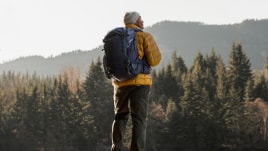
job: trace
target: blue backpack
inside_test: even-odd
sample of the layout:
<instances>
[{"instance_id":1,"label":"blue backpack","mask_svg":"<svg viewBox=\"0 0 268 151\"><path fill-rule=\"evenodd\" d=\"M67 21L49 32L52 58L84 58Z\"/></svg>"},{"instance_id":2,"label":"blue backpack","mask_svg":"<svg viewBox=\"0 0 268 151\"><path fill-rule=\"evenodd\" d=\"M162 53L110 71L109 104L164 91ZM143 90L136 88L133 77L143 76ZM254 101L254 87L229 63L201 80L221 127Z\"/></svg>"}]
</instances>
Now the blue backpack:
<instances>
[{"instance_id":1,"label":"blue backpack","mask_svg":"<svg viewBox=\"0 0 268 151\"><path fill-rule=\"evenodd\" d=\"M141 31L142 30L129 28L119 27L120 28L116 28L111 31L107 33L103 40L104 44L104 47L103 66L105 74L108 79L114 79L121 82L127 80L128 80L134 77L138 74L140 73L149 74L151 70L151 68L146 61L144 56L141 60L138 56L138 52L136 47L135 34L137 32L143 32Z\"/></svg>"}]
</instances>

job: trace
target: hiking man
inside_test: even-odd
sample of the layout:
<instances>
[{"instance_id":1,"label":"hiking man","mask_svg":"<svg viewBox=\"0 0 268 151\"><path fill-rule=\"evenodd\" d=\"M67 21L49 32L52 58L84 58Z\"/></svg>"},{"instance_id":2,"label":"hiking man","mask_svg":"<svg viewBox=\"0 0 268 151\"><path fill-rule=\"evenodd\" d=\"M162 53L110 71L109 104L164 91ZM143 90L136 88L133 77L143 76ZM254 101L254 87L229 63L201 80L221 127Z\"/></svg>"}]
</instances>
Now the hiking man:
<instances>
[{"instance_id":1,"label":"hiking man","mask_svg":"<svg viewBox=\"0 0 268 151\"><path fill-rule=\"evenodd\" d=\"M112 151L121 151L123 144L123 137L127 122L130 113L132 120L132 138L131 142L130 151L145 151L146 131L147 120L149 105L148 94L149 96L150 87L152 84L151 74L146 74L140 73L135 77L131 79L124 81L120 82L116 80L111 80L114 87L114 105L115 117L112 126ZM150 33L142 31L144 29L143 22L142 18L138 12L126 12L124 19L124 23L126 28L135 28L141 30L135 33L136 47L140 58L145 57L146 62L151 66L155 66L159 64L161 59L161 54L159 49L153 37Z\"/></svg>"}]
</instances>

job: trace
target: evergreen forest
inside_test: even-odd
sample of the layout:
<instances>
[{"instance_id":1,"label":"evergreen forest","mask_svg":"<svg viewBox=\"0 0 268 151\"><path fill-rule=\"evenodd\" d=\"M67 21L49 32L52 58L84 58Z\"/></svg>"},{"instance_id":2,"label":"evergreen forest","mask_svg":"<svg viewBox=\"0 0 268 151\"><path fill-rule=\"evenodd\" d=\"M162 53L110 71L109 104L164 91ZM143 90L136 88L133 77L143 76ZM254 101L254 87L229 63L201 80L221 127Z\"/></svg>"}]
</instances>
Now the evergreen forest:
<instances>
[{"instance_id":1,"label":"evergreen forest","mask_svg":"<svg viewBox=\"0 0 268 151\"><path fill-rule=\"evenodd\" d=\"M252 71L251 63L241 44L234 43L231 47L228 64L224 64L223 59L212 50L207 55L197 51L191 66L187 67L182 57L177 55L174 50L169 64L158 70L152 70L153 83L150 94L150 109L147 127L147 134L146 151L268 151L268 145L267 127L268 109L268 73L268 56L261 71ZM113 105L113 88L110 81L104 75L101 59L97 59L91 62L85 78L81 78L80 70L70 67L57 76L39 76L35 73L31 74L16 73L12 71L7 71L0 74L0 151L109 151L111 146L111 126L114 118ZM124 151L128 150L131 140L131 119L129 122L124 139Z\"/></svg>"}]
</instances>

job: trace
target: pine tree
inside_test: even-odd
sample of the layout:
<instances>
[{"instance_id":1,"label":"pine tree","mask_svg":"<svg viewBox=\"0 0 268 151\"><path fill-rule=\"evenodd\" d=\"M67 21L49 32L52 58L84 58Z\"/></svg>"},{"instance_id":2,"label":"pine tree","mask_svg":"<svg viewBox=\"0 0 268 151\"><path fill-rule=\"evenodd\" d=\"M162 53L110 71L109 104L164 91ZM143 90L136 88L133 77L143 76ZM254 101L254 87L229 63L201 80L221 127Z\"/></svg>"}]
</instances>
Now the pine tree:
<instances>
[{"instance_id":1,"label":"pine tree","mask_svg":"<svg viewBox=\"0 0 268 151\"><path fill-rule=\"evenodd\" d=\"M178 98L176 99L180 99L180 97L182 97L184 92L183 87L183 80L184 80L187 73L187 69L188 70L184 62L184 61L180 55L178 58L175 50L172 56L171 66L172 70L172 75L174 76L177 83L177 92Z\"/></svg>"},{"instance_id":2,"label":"pine tree","mask_svg":"<svg viewBox=\"0 0 268 151\"><path fill-rule=\"evenodd\" d=\"M246 119L242 117L245 111L244 105L246 93L247 85L248 81L252 78L251 70L250 68L251 64L248 58L244 52L241 44L233 44L230 56L229 64L227 70L227 81L226 79L228 93L226 94L225 99L223 106L223 115L224 123L226 130L225 140L227 141L225 143L230 145L233 146L238 145L239 141L238 143L237 139L242 136L240 135L242 127L241 123L245 123Z\"/></svg>"},{"instance_id":3,"label":"pine tree","mask_svg":"<svg viewBox=\"0 0 268 151\"><path fill-rule=\"evenodd\" d=\"M246 101L250 101L254 100L255 96L256 97L254 89L254 81L251 79L250 78L247 82L245 93L245 97L244 100Z\"/></svg>"},{"instance_id":4,"label":"pine tree","mask_svg":"<svg viewBox=\"0 0 268 151\"><path fill-rule=\"evenodd\" d=\"M164 75L163 84L164 88L162 89L165 91L163 91L165 95L169 98L171 98L175 100L179 99L178 98L178 86L175 78L172 73L172 68L170 64L168 64Z\"/></svg>"},{"instance_id":5,"label":"pine tree","mask_svg":"<svg viewBox=\"0 0 268 151\"><path fill-rule=\"evenodd\" d=\"M198 52L195 58L192 66L189 71L185 80L184 87L184 95L181 100L182 115L184 119L187 119L183 125L183 134L180 134L185 137L183 141L181 143L183 144L182 148L184 149L193 150L197 150L204 149L203 146L204 134L201 133L204 132L204 128L205 117L207 111L206 106L208 99L208 94L204 88L205 74L205 62L203 56L200 52Z\"/></svg>"},{"instance_id":6,"label":"pine tree","mask_svg":"<svg viewBox=\"0 0 268 151\"><path fill-rule=\"evenodd\" d=\"M217 82L216 86L217 84L216 91L216 96L218 101L221 102L226 101L227 91L227 85L226 80L227 82L226 71L225 66L222 59L220 57L218 61L217 60L216 71Z\"/></svg>"},{"instance_id":7,"label":"pine tree","mask_svg":"<svg viewBox=\"0 0 268 151\"><path fill-rule=\"evenodd\" d=\"M245 128L245 124L240 123L248 123L247 118L242 117L245 113L245 98L248 94L245 93L250 91L247 87L251 79L252 81L252 75L250 67L251 65L250 61L244 52L241 44L236 44L238 45L233 44L231 53L230 55L230 59L227 72L227 88L228 92L225 98L226 100L223 105L223 114L224 124L226 128L226 135L225 135L226 144L230 144L232 146L236 146L240 144L238 139L242 140L244 132L241 130Z\"/></svg>"},{"instance_id":8,"label":"pine tree","mask_svg":"<svg viewBox=\"0 0 268 151\"><path fill-rule=\"evenodd\" d=\"M187 72L187 68L184 62L184 61L180 55L178 58L176 51L174 51L172 55L171 64L172 70L172 74L173 72L174 76L179 76L186 73Z\"/></svg>"},{"instance_id":9,"label":"pine tree","mask_svg":"<svg viewBox=\"0 0 268 151\"><path fill-rule=\"evenodd\" d=\"M217 103L215 97L216 87L216 83L217 79L216 76L215 71L210 71L216 69L216 63L218 59L215 55L213 55L204 59L202 54L199 52L194 60L193 66L190 69L188 73L187 78L185 81L184 90L185 90L184 95L182 98L181 106L182 108L182 119L186 119L183 128L181 136L187 136L183 139L188 140L187 143L182 140L182 144L186 144L183 148L187 149L198 150L214 150L218 148L221 144L218 142L220 126L215 118L215 114L217 114Z\"/></svg>"},{"instance_id":10,"label":"pine tree","mask_svg":"<svg viewBox=\"0 0 268 151\"><path fill-rule=\"evenodd\" d=\"M166 127L164 130L165 133L162 134L164 138L168 138L164 140L161 141L165 142L160 146L162 146L162 150L164 150L167 148L171 151L181 150L181 142L183 141L185 133L184 135L183 131L185 130L182 123L184 122L184 120L182 116L182 112L180 108L179 109L177 103L170 99L168 101L166 112Z\"/></svg>"},{"instance_id":11,"label":"pine tree","mask_svg":"<svg viewBox=\"0 0 268 151\"><path fill-rule=\"evenodd\" d=\"M226 144L225 140L229 138L225 136L228 131L225 123L226 121L226 115L229 111L230 113L228 102L227 93L228 95L227 82L226 71L224 63L221 57L219 57L218 61L217 59L216 71L216 75L217 79L216 84L216 96L214 110L215 110L214 114L215 128L216 129L215 133L215 137L216 137L215 141L220 144Z\"/></svg>"},{"instance_id":12,"label":"pine tree","mask_svg":"<svg viewBox=\"0 0 268 151\"><path fill-rule=\"evenodd\" d=\"M93 116L93 118L96 130L98 133L97 137L96 135L96 140L97 146L110 144L110 139L111 127L113 119L114 112L112 111L114 110L113 105L113 96L112 92L113 92L112 86L106 79L103 72L102 65L100 61L100 57L96 62L97 63L92 62L89 68L89 70L87 74L85 82L83 84L83 90L85 95L85 99L90 102L89 114Z\"/></svg>"},{"instance_id":13,"label":"pine tree","mask_svg":"<svg viewBox=\"0 0 268 151\"><path fill-rule=\"evenodd\" d=\"M41 101L42 101L40 97L41 97L40 93L38 89L38 84L35 85L37 86L33 86L33 89L30 89L30 94L28 94L28 100L24 100L22 101L27 101L27 115L26 113L27 117L25 119L24 123L25 123L27 127L26 128L30 136L27 136L32 139L30 147L40 148L44 146L41 146L44 144L43 139L45 136L45 131L46 127L44 127L44 120L45 122L44 115L44 110L45 106L41 106L43 105Z\"/></svg>"},{"instance_id":14,"label":"pine tree","mask_svg":"<svg viewBox=\"0 0 268 151\"><path fill-rule=\"evenodd\" d=\"M149 113L149 117L147 127L147 131L146 150L157 150L155 149L161 150L161 148L166 141L164 141L168 139L163 140L163 138L167 138L165 137L166 132L165 121L165 112L161 104L160 103L152 102L150 106Z\"/></svg>"},{"instance_id":15,"label":"pine tree","mask_svg":"<svg viewBox=\"0 0 268 151\"><path fill-rule=\"evenodd\" d=\"M196 83L201 89L204 86L205 82L206 75L204 74L206 70L206 65L203 55L202 56L201 52L198 52L194 60L192 67L190 68L190 72L193 79L193 81L198 82Z\"/></svg>"},{"instance_id":16,"label":"pine tree","mask_svg":"<svg viewBox=\"0 0 268 151\"><path fill-rule=\"evenodd\" d=\"M251 64L249 59L243 50L241 44L236 44L238 45L233 44L232 49L230 56L230 59L228 69L228 83L230 84L229 89L235 91L237 91L230 94L238 93L238 100L236 101L242 102L246 101L244 99L246 88L247 81L251 79L252 77L251 68L250 70Z\"/></svg>"},{"instance_id":17,"label":"pine tree","mask_svg":"<svg viewBox=\"0 0 268 151\"><path fill-rule=\"evenodd\" d=\"M50 137L49 144L54 148L61 150L67 149L71 147L69 143L70 134L69 127L70 109L71 111L70 103L72 100L72 95L70 90L68 86L68 79L67 79L63 77L59 76L59 78L54 80L54 95L50 105L51 106L50 113L50 120L51 124L49 129L48 134ZM62 139L56 139L60 137Z\"/></svg>"},{"instance_id":18,"label":"pine tree","mask_svg":"<svg viewBox=\"0 0 268 151\"><path fill-rule=\"evenodd\" d=\"M182 124L183 134L180 135L184 136L184 140L181 143L183 149L190 150L196 150L200 149L201 140L203 136L200 132L201 129L203 129L202 124L204 121L204 113L200 111L203 110L203 99L204 93L202 93L202 88L200 88L200 86L197 81L193 80L194 79L190 73L189 73L186 80L188 80L185 82L184 89L185 91L181 101L182 115L184 119L188 119L183 123ZM198 127L202 128L197 131ZM202 119L202 121L199 120Z\"/></svg>"},{"instance_id":19,"label":"pine tree","mask_svg":"<svg viewBox=\"0 0 268 151\"><path fill-rule=\"evenodd\" d=\"M264 75L261 75L260 80L256 82L255 91L254 91L256 98L258 97L264 99L264 100L268 100L268 95L267 97L268 91L268 83L265 79Z\"/></svg>"},{"instance_id":20,"label":"pine tree","mask_svg":"<svg viewBox=\"0 0 268 151\"><path fill-rule=\"evenodd\" d=\"M218 59L219 59L216 55L214 50L213 48L209 56L207 55L205 59L205 64L206 68L205 75L205 83L204 87L205 87L209 94L209 100L212 102L210 103L215 103L216 93L216 89L215 89L217 81L216 71L217 63Z\"/></svg>"},{"instance_id":21,"label":"pine tree","mask_svg":"<svg viewBox=\"0 0 268 151\"><path fill-rule=\"evenodd\" d=\"M28 87L21 90L17 90L17 100L13 108L14 109L12 114L15 115L16 126L15 126L17 130L16 136L19 142L20 147L21 147L28 150L34 150L39 147L41 143L44 136L44 132L42 128L42 124L43 120L41 117L42 112L41 114L39 111L41 107L40 104L39 96L40 96L37 91L37 86L32 85Z\"/></svg>"},{"instance_id":22,"label":"pine tree","mask_svg":"<svg viewBox=\"0 0 268 151\"><path fill-rule=\"evenodd\" d=\"M152 86L153 86L152 99L154 99L153 101L157 102L155 103L160 103L165 110L167 103L167 93L166 95L167 88L164 86L168 85L164 82L166 82L166 69L164 66L159 72L158 70L158 75L154 74L153 75L153 82L154 82Z\"/></svg>"}]
</instances>

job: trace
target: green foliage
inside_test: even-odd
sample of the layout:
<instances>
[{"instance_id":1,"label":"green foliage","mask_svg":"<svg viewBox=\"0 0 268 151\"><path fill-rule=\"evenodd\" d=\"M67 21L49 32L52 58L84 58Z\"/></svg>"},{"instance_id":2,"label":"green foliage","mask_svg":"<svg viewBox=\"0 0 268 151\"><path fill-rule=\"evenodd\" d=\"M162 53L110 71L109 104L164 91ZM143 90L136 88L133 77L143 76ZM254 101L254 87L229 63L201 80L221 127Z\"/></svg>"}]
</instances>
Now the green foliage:
<instances>
[{"instance_id":1,"label":"green foliage","mask_svg":"<svg viewBox=\"0 0 268 151\"><path fill-rule=\"evenodd\" d=\"M242 45L240 44L236 44L238 45L233 44L230 56L229 67L228 65L228 70L227 75L228 73L228 78L229 88L234 91L238 93L238 101L242 102L246 101L244 99L246 85L249 79L250 80L252 77L252 73L251 68L250 70L251 65L250 61L245 53L242 48Z\"/></svg>"},{"instance_id":2,"label":"green foliage","mask_svg":"<svg viewBox=\"0 0 268 151\"><path fill-rule=\"evenodd\" d=\"M153 83L150 98L151 102L147 130L147 151L197 151L201 150L212 151L219 150L228 151L257 150L266 149L268 142L263 136L264 131L263 114L261 109L253 105L251 101L258 97L262 98L267 101L268 83L265 75L266 67L262 75L253 75L250 66L250 62L243 50L241 44L234 44L231 51L229 64L225 67L222 58L212 50L210 54L204 55L199 51L195 57L189 69L185 66L183 59L174 52L170 64L157 71L152 70ZM79 79L78 73L70 69L57 77L40 77L35 74L30 75L8 72L0 74L0 150L11 150L48 151L57 150L62 151L77 150L81 151L90 150L99 151L110 150L111 140L111 127L114 116L113 109L113 88L109 80L105 78L101 65L100 57L90 65L85 80ZM131 123L129 123L126 133L125 141L127 148L131 140Z\"/></svg>"},{"instance_id":3,"label":"green foliage","mask_svg":"<svg viewBox=\"0 0 268 151\"><path fill-rule=\"evenodd\" d=\"M263 100L268 100L268 95L267 97L268 91L268 79L267 81L263 75L259 78L261 79L257 81L256 84L254 91L256 97L259 97L265 99Z\"/></svg>"},{"instance_id":4,"label":"green foliage","mask_svg":"<svg viewBox=\"0 0 268 151\"><path fill-rule=\"evenodd\" d=\"M96 142L96 151L98 146L99 147L103 145L107 145L107 147L110 143L111 126L112 124L114 112L113 111L113 97L112 99L113 93L112 95L113 90L111 85L106 79L104 75L104 73L101 66L102 65L99 58L98 59L96 63L92 62L89 69L85 82L83 84L84 95L84 99L90 103L90 108L89 106L88 112L92 117L94 121L94 126L95 130L98 134L95 139L94 142Z\"/></svg>"}]
</instances>

